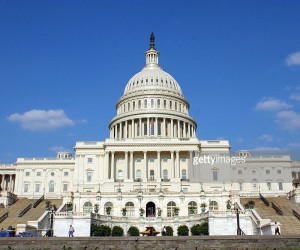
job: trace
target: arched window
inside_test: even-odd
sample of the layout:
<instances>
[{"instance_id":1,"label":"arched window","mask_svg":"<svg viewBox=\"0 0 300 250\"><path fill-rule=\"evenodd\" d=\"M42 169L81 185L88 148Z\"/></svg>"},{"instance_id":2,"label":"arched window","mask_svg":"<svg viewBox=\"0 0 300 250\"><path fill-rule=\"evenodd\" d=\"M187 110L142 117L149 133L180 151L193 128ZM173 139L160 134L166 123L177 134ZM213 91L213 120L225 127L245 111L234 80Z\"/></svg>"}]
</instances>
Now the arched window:
<instances>
[{"instance_id":1,"label":"arched window","mask_svg":"<svg viewBox=\"0 0 300 250\"><path fill-rule=\"evenodd\" d=\"M163 178L164 180L168 180L168 170L165 169L163 172Z\"/></svg>"},{"instance_id":2,"label":"arched window","mask_svg":"<svg viewBox=\"0 0 300 250\"><path fill-rule=\"evenodd\" d=\"M175 109L177 112L177 102L175 102Z\"/></svg>"},{"instance_id":3,"label":"arched window","mask_svg":"<svg viewBox=\"0 0 300 250\"><path fill-rule=\"evenodd\" d=\"M133 110L135 110L135 101L133 101Z\"/></svg>"},{"instance_id":4,"label":"arched window","mask_svg":"<svg viewBox=\"0 0 300 250\"><path fill-rule=\"evenodd\" d=\"M138 103L138 109L141 109L141 100L139 100Z\"/></svg>"},{"instance_id":5,"label":"arched window","mask_svg":"<svg viewBox=\"0 0 300 250\"><path fill-rule=\"evenodd\" d=\"M144 108L147 108L147 99L145 99L144 102Z\"/></svg>"},{"instance_id":6,"label":"arched window","mask_svg":"<svg viewBox=\"0 0 300 250\"><path fill-rule=\"evenodd\" d=\"M132 217L134 216L135 210L134 203L132 202L127 202L125 205L126 210L126 214L127 216Z\"/></svg>"},{"instance_id":7,"label":"arched window","mask_svg":"<svg viewBox=\"0 0 300 250\"><path fill-rule=\"evenodd\" d=\"M141 178L141 170L137 170L136 173L136 178L139 179Z\"/></svg>"},{"instance_id":8,"label":"arched window","mask_svg":"<svg viewBox=\"0 0 300 250\"><path fill-rule=\"evenodd\" d=\"M151 99L151 108L154 108L154 99Z\"/></svg>"},{"instance_id":9,"label":"arched window","mask_svg":"<svg viewBox=\"0 0 300 250\"><path fill-rule=\"evenodd\" d=\"M164 100L163 103L163 107L166 108L166 100Z\"/></svg>"},{"instance_id":10,"label":"arched window","mask_svg":"<svg viewBox=\"0 0 300 250\"><path fill-rule=\"evenodd\" d=\"M104 213L107 215L113 215L113 203L111 202L106 202L104 205Z\"/></svg>"},{"instance_id":11,"label":"arched window","mask_svg":"<svg viewBox=\"0 0 300 250\"><path fill-rule=\"evenodd\" d=\"M160 108L160 99L158 99L157 102L157 108Z\"/></svg>"},{"instance_id":12,"label":"arched window","mask_svg":"<svg viewBox=\"0 0 300 250\"><path fill-rule=\"evenodd\" d=\"M144 122L144 135L147 135L147 122Z\"/></svg>"},{"instance_id":13,"label":"arched window","mask_svg":"<svg viewBox=\"0 0 300 250\"><path fill-rule=\"evenodd\" d=\"M52 179L49 183L49 192L54 192L54 182Z\"/></svg>"},{"instance_id":14,"label":"arched window","mask_svg":"<svg viewBox=\"0 0 300 250\"><path fill-rule=\"evenodd\" d=\"M167 217L173 217L175 214L175 207L177 210L176 203L172 201L168 203L167 206Z\"/></svg>"},{"instance_id":15,"label":"arched window","mask_svg":"<svg viewBox=\"0 0 300 250\"><path fill-rule=\"evenodd\" d=\"M150 170L150 180L153 181L154 181L154 170Z\"/></svg>"},{"instance_id":16,"label":"arched window","mask_svg":"<svg viewBox=\"0 0 300 250\"><path fill-rule=\"evenodd\" d=\"M212 211L217 211L218 209L218 203L215 201L211 201L209 204L209 210Z\"/></svg>"},{"instance_id":17,"label":"arched window","mask_svg":"<svg viewBox=\"0 0 300 250\"><path fill-rule=\"evenodd\" d=\"M186 170L184 168L182 171L182 179L185 180L187 179L186 172Z\"/></svg>"},{"instance_id":18,"label":"arched window","mask_svg":"<svg viewBox=\"0 0 300 250\"><path fill-rule=\"evenodd\" d=\"M89 213L93 211L93 207L91 202L85 202L83 206L83 212L85 213Z\"/></svg>"},{"instance_id":19,"label":"arched window","mask_svg":"<svg viewBox=\"0 0 300 250\"><path fill-rule=\"evenodd\" d=\"M172 101L170 101L170 109L172 109Z\"/></svg>"},{"instance_id":20,"label":"arched window","mask_svg":"<svg viewBox=\"0 0 300 250\"><path fill-rule=\"evenodd\" d=\"M118 180L122 180L123 178L123 171L122 170L118 170Z\"/></svg>"},{"instance_id":21,"label":"arched window","mask_svg":"<svg viewBox=\"0 0 300 250\"><path fill-rule=\"evenodd\" d=\"M196 202L194 201L192 201L188 203L188 208L189 214L197 214L198 212L198 206Z\"/></svg>"}]
</instances>

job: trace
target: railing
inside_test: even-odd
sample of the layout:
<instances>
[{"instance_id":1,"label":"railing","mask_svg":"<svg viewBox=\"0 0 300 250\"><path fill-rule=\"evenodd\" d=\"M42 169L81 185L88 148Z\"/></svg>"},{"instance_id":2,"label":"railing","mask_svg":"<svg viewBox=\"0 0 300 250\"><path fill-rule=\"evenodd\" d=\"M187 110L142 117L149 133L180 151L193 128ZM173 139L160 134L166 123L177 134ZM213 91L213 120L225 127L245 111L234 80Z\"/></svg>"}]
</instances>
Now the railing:
<instances>
[{"instance_id":1,"label":"railing","mask_svg":"<svg viewBox=\"0 0 300 250\"><path fill-rule=\"evenodd\" d=\"M299 220L300 220L300 216L298 212L297 212L293 209L292 208L292 212L295 217ZM0 221L0 223L1 223L1 222Z\"/></svg>"},{"instance_id":2,"label":"railing","mask_svg":"<svg viewBox=\"0 0 300 250\"><path fill-rule=\"evenodd\" d=\"M38 199L33 205L32 207L35 208L44 200L44 195Z\"/></svg>"},{"instance_id":3,"label":"railing","mask_svg":"<svg viewBox=\"0 0 300 250\"><path fill-rule=\"evenodd\" d=\"M261 194L259 194L260 199L264 202L266 206L269 206L270 205L268 200Z\"/></svg>"},{"instance_id":4,"label":"railing","mask_svg":"<svg viewBox=\"0 0 300 250\"><path fill-rule=\"evenodd\" d=\"M4 213L0 218L0 223L2 223L7 217L8 219L8 212Z\"/></svg>"},{"instance_id":5,"label":"railing","mask_svg":"<svg viewBox=\"0 0 300 250\"><path fill-rule=\"evenodd\" d=\"M24 208L19 214L18 217L21 217L25 214L32 208L32 204L30 204Z\"/></svg>"},{"instance_id":6,"label":"railing","mask_svg":"<svg viewBox=\"0 0 300 250\"><path fill-rule=\"evenodd\" d=\"M278 214L283 215L283 212L282 211L275 203L271 202L272 206L276 211Z\"/></svg>"}]
</instances>

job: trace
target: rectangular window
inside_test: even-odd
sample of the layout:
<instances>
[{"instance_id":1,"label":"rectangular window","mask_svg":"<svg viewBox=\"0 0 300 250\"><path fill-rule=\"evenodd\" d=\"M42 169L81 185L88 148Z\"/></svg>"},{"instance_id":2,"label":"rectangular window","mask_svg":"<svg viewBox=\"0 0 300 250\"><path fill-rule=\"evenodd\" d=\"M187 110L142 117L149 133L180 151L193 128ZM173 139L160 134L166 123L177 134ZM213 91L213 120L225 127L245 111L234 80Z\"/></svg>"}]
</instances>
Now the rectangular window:
<instances>
[{"instance_id":1,"label":"rectangular window","mask_svg":"<svg viewBox=\"0 0 300 250\"><path fill-rule=\"evenodd\" d=\"M63 184L63 192L67 192L68 190L68 184Z\"/></svg>"},{"instance_id":2,"label":"rectangular window","mask_svg":"<svg viewBox=\"0 0 300 250\"><path fill-rule=\"evenodd\" d=\"M36 184L35 187L35 192L38 193L40 192L40 188L41 184Z\"/></svg>"},{"instance_id":3,"label":"rectangular window","mask_svg":"<svg viewBox=\"0 0 300 250\"><path fill-rule=\"evenodd\" d=\"M68 176L69 174L69 172L64 172L64 176Z\"/></svg>"},{"instance_id":4,"label":"rectangular window","mask_svg":"<svg viewBox=\"0 0 300 250\"><path fill-rule=\"evenodd\" d=\"M266 170L266 174L270 174L270 170Z\"/></svg>"},{"instance_id":5,"label":"rectangular window","mask_svg":"<svg viewBox=\"0 0 300 250\"><path fill-rule=\"evenodd\" d=\"M150 162L154 162L155 160L152 156L149 160Z\"/></svg>"},{"instance_id":6,"label":"rectangular window","mask_svg":"<svg viewBox=\"0 0 300 250\"><path fill-rule=\"evenodd\" d=\"M27 193L29 190L29 184L24 184L24 193Z\"/></svg>"},{"instance_id":7,"label":"rectangular window","mask_svg":"<svg viewBox=\"0 0 300 250\"><path fill-rule=\"evenodd\" d=\"M136 161L137 162L141 162L141 158L137 158Z\"/></svg>"},{"instance_id":8,"label":"rectangular window","mask_svg":"<svg viewBox=\"0 0 300 250\"><path fill-rule=\"evenodd\" d=\"M166 162L164 163L168 162L168 158L163 158L163 160L162 158L163 162Z\"/></svg>"},{"instance_id":9,"label":"rectangular window","mask_svg":"<svg viewBox=\"0 0 300 250\"><path fill-rule=\"evenodd\" d=\"M88 163L92 163L93 161L93 159L92 158L88 158Z\"/></svg>"},{"instance_id":10,"label":"rectangular window","mask_svg":"<svg viewBox=\"0 0 300 250\"><path fill-rule=\"evenodd\" d=\"M157 128L158 136L162 135L161 134L161 123L159 120L157 123Z\"/></svg>"},{"instance_id":11,"label":"rectangular window","mask_svg":"<svg viewBox=\"0 0 300 250\"><path fill-rule=\"evenodd\" d=\"M25 176L30 176L30 172L25 172Z\"/></svg>"},{"instance_id":12,"label":"rectangular window","mask_svg":"<svg viewBox=\"0 0 300 250\"><path fill-rule=\"evenodd\" d=\"M238 174L241 175L242 174L242 170L238 170Z\"/></svg>"},{"instance_id":13,"label":"rectangular window","mask_svg":"<svg viewBox=\"0 0 300 250\"><path fill-rule=\"evenodd\" d=\"M147 135L147 122L144 122L144 135Z\"/></svg>"},{"instance_id":14,"label":"rectangular window","mask_svg":"<svg viewBox=\"0 0 300 250\"><path fill-rule=\"evenodd\" d=\"M283 190L283 183L281 182L278 183L279 187L279 190Z\"/></svg>"},{"instance_id":15,"label":"rectangular window","mask_svg":"<svg viewBox=\"0 0 300 250\"><path fill-rule=\"evenodd\" d=\"M243 189L243 184L241 183L239 183L239 190L242 191Z\"/></svg>"},{"instance_id":16,"label":"rectangular window","mask_svg":"<svg viewBox=\"0 0 300 250\"><path fill-rule=\"evenodd\" d=\"M271 183L269 182L267 182L267 186L268 190L271 190Z\"/></svg>"},{"instance_id":17,"label":"rectangular window","mask_svg":"<svg viewBox=\"0 0 300 250\"><path fill-rule=\"evenodd\" d=\"M41 172L37 172L37 176L41 176Z\"/></svg>"},{"instance_id":18,"label":"rectangular window","mask_svg":"<svg viewBox=\"0 0 300 250\"><path fill-rule=\"evenodd\" d=\"M216 181L218 180L218 172L219 171L215 170L213 172L213 180Z\"/></svg>"},{"instance_id":19,"label":"rectangular window","mask_svg":"<svg viewBox=\"0 0 300 250\"><path fill-rule=\"evenodd\" d=\"M87 182L91 182L92 180L92 172L87 172Z\"/></svg>"},{"instance_id":20,"label":"rectangular window","mask_svg":"<svg viewBox=\"0 0 300 250\"><path fill-rule=\"evenodd\" d=\"M182 162L186 162L186 157L182 157L181 160Z\"/></svg>"},{"instance_id":21,"label":"rectangular window","mask_svg":"<svg viewBox=\"0 0 300 250\"><path fill-rule=\"evenodd\" d=\"M277 170L277 173L280 174L281 174L281 170Z\"/></svg>"},{"instance_id":22,"label":"rectangular window","mask_svg":"<svg viewBox=\"0 0 300 250\"><path fill-rule=\"evenodd\" d=\"M150 119L150 131L151 135L154 135L154 119Z\"/></svg>"}]
</instances>

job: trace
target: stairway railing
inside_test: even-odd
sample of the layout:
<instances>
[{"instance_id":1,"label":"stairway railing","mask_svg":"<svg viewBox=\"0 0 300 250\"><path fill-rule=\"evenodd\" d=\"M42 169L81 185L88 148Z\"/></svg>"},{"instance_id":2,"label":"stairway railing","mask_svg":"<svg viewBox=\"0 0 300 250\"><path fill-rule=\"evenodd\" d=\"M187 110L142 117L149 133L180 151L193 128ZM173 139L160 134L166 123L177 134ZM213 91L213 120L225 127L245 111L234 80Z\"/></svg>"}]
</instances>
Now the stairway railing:
<instances>
[{"instance_id":1,"label":"stairway railing","mask_svg":"<svg viewBox=\"0 0 300 250\"><path fill-rule=\"evenodd\" d=\"M267 206L269 206L270 205L268 200L261 194L259 194L260 198L265 204Z\"/></svg>"},{"instance_id":2,"label":"stairway railing","mask_svg":"<svg viewBox=\"0 0 300 250\"><path fill-rule=\"evenodd\" d=\"M18 217L21 217L25 214L32 208L32 204L30 204L24 208L19 214Z\"/></svg>"},{"instance_id":3,"label":"stairway railing","mask_svg":"<svg viewBox=\"0 0 300 250\"><path fill-rule=\"evenodd\" d=\"M300 216L298 212L297 212L293 209L292 208L292 212L295 217L299 220L300 220Z\"/></svg>"},{"instance_id":4,"label":"stairway railing","mask_svg":"<svg viewBox=\"0 0 300 250\"><path fill-rule=\"evenodd\" d=\"M33 205L32 207L35 208L44 200L44 195L38 199Z\"/></svg>"},{"instance_id":5,"label":"stairway railing","mask_svg":"<svg viewBox=\"0 0 300 250\"><path fill-rule=\"evenodd\" d=\"M0 218L0 223L2 223L7 217L8 219L8 212L4 213Z\"/></svg>"},{"instance_id":6,"label":"stairway railing","mask_svg":"<svg viewBox=\"0 0 300 250\"><path fill-rule=\"evenodd\" d=\"M276 211L278 214L283 215L283 212L282 211L275 203L271 202L272 206Z\"/></svg>"}]
</instances>

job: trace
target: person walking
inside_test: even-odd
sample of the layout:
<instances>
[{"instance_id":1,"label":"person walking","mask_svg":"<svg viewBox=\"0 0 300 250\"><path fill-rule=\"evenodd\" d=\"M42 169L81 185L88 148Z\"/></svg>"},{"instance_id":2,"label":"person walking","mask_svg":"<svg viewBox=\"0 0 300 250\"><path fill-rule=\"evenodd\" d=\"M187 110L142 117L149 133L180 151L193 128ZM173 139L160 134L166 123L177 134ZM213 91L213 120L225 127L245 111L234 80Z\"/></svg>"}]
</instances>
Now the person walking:
<instances>
[{"instance_id":1,"label":"person walking","mask_svg":"<svg viewBox=\"0 0 300 250\"><path fill-rule=\"evenodd\" d=\"M275 235L278 235L276 234L280 235L280 232L279 227L276 221L275 224Z\"/></svg>"},{"instance_id":2,"label":"person walking","mask_svg":"<svg viewBox=\"0 0 300 250\"><path fill-rule=\"evenodd\" d=\"M69 230L69 237L74 237L74 235L73 235L75 230L74 229L72 225L70 225Z\"/></svg>"}]
</instances>

